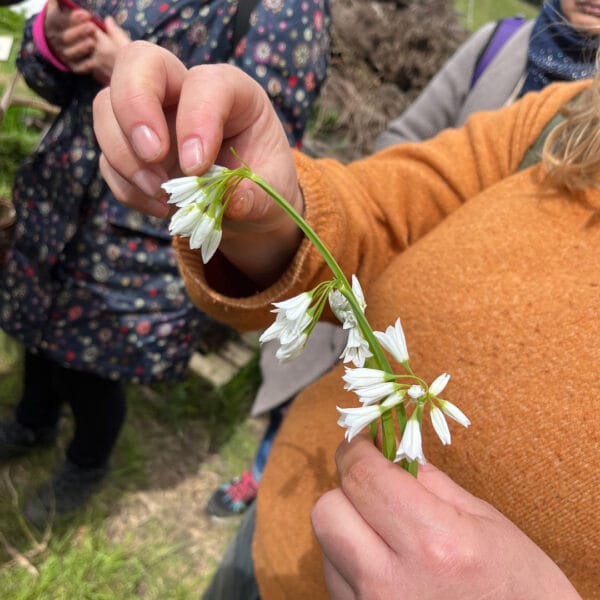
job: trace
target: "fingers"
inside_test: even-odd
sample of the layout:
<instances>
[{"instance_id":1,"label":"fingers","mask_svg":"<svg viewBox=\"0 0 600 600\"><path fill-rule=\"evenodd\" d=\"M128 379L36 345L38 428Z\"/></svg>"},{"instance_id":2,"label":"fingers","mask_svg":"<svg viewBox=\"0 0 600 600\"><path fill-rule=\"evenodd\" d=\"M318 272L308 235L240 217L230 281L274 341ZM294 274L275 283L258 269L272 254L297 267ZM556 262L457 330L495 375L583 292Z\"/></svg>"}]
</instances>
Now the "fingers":
<instances>
[{"instance_id":1,"label":"fingers","mask_svg":"<svg viewBox=\"0 0 600 600\"><path fill-rule=\"evenodd\" d=\"M340 574L325 555L323 555L323 571L325 580L329 595L332 600L355 600L356 595L350 585Z\"/></svg>"},{"instance_id":2,"label":"fingers","mask_svg":"<svg viewBox=\"0 0 600 600\"><path fill-rule=\"evenodd\" d=\"M338 449L336 459L343 491L356 509L375 531L397 552L401 555L417 543L418 539L434 530L440 538L452 539L460 525L462 519L456 508L442 500L420 480L416 479L397 465L385 459L367 437L357 437L351 444L343 443Z\"/></svg>"},{"instance_id":3,"label":"fingers","mask_svg":"<svg viewBox=\"0 0 600 600\"><path fill-rule=\"evenodd\" d=\"M164 109L177 104L186 71L185 67L174 55L159 47L145 42L133 42L121 50L115 63L111 80L110 96L94 105L94 120L100 124L96 129L101 136L98 140L112 165L116 164L114 159L127 158L121 167L121 175L130 180L142 163L158 162L166 157L170 144L169 130ZM112 157L111 137L114 136L115 128L119 129L120 137L125 140L132 153L130 157Z\"/></svg>"},{"instance_id":4,"label":"fingers","mask_svg":"<svg viewBox=\"0 0 600 600\"><path fill-rule=\"evenodd\" d=\"M111 39L119 48L123 47L131 42L131 40L128 33L117 24L113 17L107 16L104 20L106 28L106 33Z\"/></svg>"},{"instance_id":5,"label":"fingers","mask_svg":"<svg viewBox=\"0 0 600 600\"><path fill-rule=\"evenodd\" d=\"M100 156L100 170L103 176L116 198L131 208L159 218L164 218L168 216L169 212L169 208L166 197L159 198L152 195L143 193L140 188L132 185L125 179L109 164L104 155ZM150 178L154 175L150 173Z\"/></svg>"},{"instance_id":6,"label":"fingers","mask_svg":"<svg viewBox=\"0 0 600 600\"><path fill-rule=\"evenodd\" d=\"M337 590L340 598L362 597L361 593L386 572L392 555L387 545L364 520L341 490L335 489L322 496L315 505L311 514L313 528L320 545L324 558L325 577L333 596L333 589Z\"/></svg>"}]
</instances>

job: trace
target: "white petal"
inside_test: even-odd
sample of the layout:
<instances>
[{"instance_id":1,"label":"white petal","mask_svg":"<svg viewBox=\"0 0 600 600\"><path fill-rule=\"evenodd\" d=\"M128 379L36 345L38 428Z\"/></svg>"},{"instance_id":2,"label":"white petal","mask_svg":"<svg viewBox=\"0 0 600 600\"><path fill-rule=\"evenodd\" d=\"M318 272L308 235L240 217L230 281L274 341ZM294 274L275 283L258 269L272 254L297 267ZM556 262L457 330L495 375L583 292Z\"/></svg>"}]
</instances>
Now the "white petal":
<instances>
[{"instance_id":1,"label":"white petal","mask_svg":"<svg viewBox=\"0 0 600 600\"><path fill-rule=\"evenodd\" d=\"M202 258L204 264L208 263L218 249L222 236L222 231L219 227L219 229L213 229L210 231L203 244L201 252Z\"/></svg>"},{"instance_id":2,"label":"white petal","mask_svg":"<svg viewBox=\"0 0 600 600\"><path fill-rule=\"evenodd\" d=\"M442 411L438 407L433 407L430 412L431 421L434 428L443 445L447 445L451 444L451 436L446 420Z\"/></svg>"},{"instance_id":3,"label":"white petal","mask_svg":"<svg viewBox=\"0 0 600 600\"><path fill-rule=\"evenodd\" d=\"M360 401L366 406L374 403L387 397L396 391L396 384L393 382L384 382L365 387L355 390L355 392L359 397Z\"/></svg>"},{"instance_id":4,"label":"white petal","mask_svg":"<svg viewBox=\"0 0 600 600\"><path fill-rule=\"evenodd\" d=\"M345 368L345 374L342 378L346 384L344 387L348 390L352 390L372 385L378 383L384 383L387 374L382 370L369 368Z\"/></svg>"},{"instance_id":5,"label":"white petal","mask_svg":"<svg viewBox=\"0 0 600 600\"><path fill-rule=\"evenodd\" d=\"M263 344L274 339L278 339L285 328L286 324L284 320L276 319L276 321L263 332L259 339L259 343Z\"/></svg>"},{"instance_id":6,"label":"white petal","mask_svg":"<svg viewBox=\"0 0 600 600\"><path fill-rule=\"evenodd\" d=\"M306 343L307 338L306 334L302 334L287 344L280 346L276 353L276 357L281 363L286 362L295 358L301 354Z\"/></svg>"},{"instance_id":7,"label":"white petal","mask_svg":"<svg viewBox=\"0 0 600 600\"><path fill-rule=\"evenodd\" d=\"M415 417L408 420L405 428L400 445L398 449L395 461L401 460L403 458L413 461L417 460L419 463L424 464L425 460L423 453L421 432L419 423Z\"/></svg>"},{"instance_id":8,"label":"white petal","mask_svg":"<svg viewBox=\"0 0 600 600\"><path fill-rule=\"evenodd\" d=\"M312 295L307 292L303 292L303 293L284 301L273 303L274 306L280 311L285 313L286 318L292 320L296 320L306 313L312 301Z\"/></svg>"},{"instance_id":9,"label":"white petal","mask_svg":"<svg viewBox=\"0 0 600 600\"><path fill-rule=\"evenodd\" d=\"M372 353L370 352L368 343L363 338L358 328L349 329L349 334L346 346L340 357L345 362L352 362L357 367L363 367L366 358L371 357Z\"/></svg>"},{"instance_id":10,"label":"white petal","mask_svg":"<svg viewBox=\"0 0 600 600\"><path fill-rule=\"evenodd\" d=\"M347 429L345 436L348 441L351 441L355 435L359 433L362 429L380 416L380 410L378 406L372 406L370 407L362 407L345 409L336 407L341 414L337 422L341 426Z\"/></svg>"},{"instance_id":11,"label":"white petal","mask_svg":"<svg viewBox=\"0 0 600 600\"><path fill-rule=\"evenodd\" d=\"M198 220L202 218L202 213L194 207L184 207L186 208L181 208L174 213L169 224L169 232L173 235L189 236L192 232Z\"/></svg>"},{"instance_id":12,"label":"white petal","mask_svg":"<svg viewBox=\"0 0 600 600\"><path fill-rule=\"evenodd\" d=\"M456 406L452 403L448 401L441 401L440 399L441 408L444 413L457 422L467 428L471 423L464 413Z\"/></svg>"},{"instance_id":13,"label":"white petal","mask_svg":"<svg viewBox=\"0 0 600 600\"><path fill-rule=\"evenodd\" d=\"M411 398L416 400L417 399L421 397L425 394L425 390L419 385L415 384L411 385L407 392L407 393Z\"/></svg>"},{"instance_id":14,"label":"white petal","mask_svg":"<svg viewBox=\"0 0 600 600\"><path fill-rule=\"evenodd\" d=\"M443 373L435 379L429 387L429 391L431 395L437 396L443 391L447 384L450 378L450 375L446 373Z\"/></svg>"},{"instance_id":15,"label":"white petal","mask_svg":"<svg viewBox=\"0 0 600 600\"><path fill-rule=\"evenodd\" d=\"M350 306L347 300L343 294L337 289L333 289L329 295L329 303L333 313L338 319L341 323L345 323L348 313L352 313Z\"/></svg>"},{"instance_id":16,"label":"white petal","mask_svg":"<svg viewBox=\"0 0 600 600\"><path fill-rule=\"evenodd\" d=\"M385 333L375 331L374 334L385 349L391 353L395 360L401 363L408 362L409 357L405 338L399 317L396 321L395 326L388 326Z\"/></svg>"},{"instance_id":17,"label":"white petal","mask_svg":"<svg viewBox=\"0 0 600 600\"><path fill-rule=\"evenodd\" d=\"M367 306L365 300L364 294L360 284L356 276L353 273L352 278L352 290L355 296L362 311L364 312Z\"/></svg>"},{"instance_id":18,"label":"white petal","mask_svg":"<svg viewBox=\"0 0 600 600\"><path fill-rule=\"evenodd\" d=\"M191 234L189 243L190 249L196 249L201 247L215 226L215 220L205 215L200 219L198 220Z\"/></svg>"}]
</instances>

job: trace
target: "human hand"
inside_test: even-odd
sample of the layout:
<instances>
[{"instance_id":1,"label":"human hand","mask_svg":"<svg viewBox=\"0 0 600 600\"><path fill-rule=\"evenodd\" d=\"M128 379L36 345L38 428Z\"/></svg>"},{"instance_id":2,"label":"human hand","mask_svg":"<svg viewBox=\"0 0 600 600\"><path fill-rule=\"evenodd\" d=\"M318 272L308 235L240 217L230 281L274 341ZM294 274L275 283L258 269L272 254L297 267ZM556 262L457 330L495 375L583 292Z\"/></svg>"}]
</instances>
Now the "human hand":
<instances>
[{"instance_id":1,"label":"human hand","mask_svg":"<svg viewBox=\"0 0 600 600\"><path fill-rule=\"evenodd\" d=\"M420 467L417 479L384 458L366 436L359 436L351 443L342 442L335 457L342 487L327 493L318 500L312 512L313 527L323 553L325 579L332 598L337 600L357 598L450 599L555 599L568 600L580 597L556 564L517 527L490 505L466 492L443 473L429 464Z\"/></svg>"},{"instance_id":2,"label":"human hand","mask_svg":"<svg viewBox=\"0 0 600 600\"><path fill-rule=\"evenodd\" d=\"M104 21L106 28L106 33L97 27L95 32L96 40L94 48L91 54L72 67L73 72L83 74L91 74L99 83L107 84L110 80L117 54L121 48L130 43L130 38L127 32L118 25L112 17L108 16Z\"/></svg>"},{"instance_id":3,"label":"human hand","mask_svg":"<svg viewBox=\"0 0 600 600\"><path fill-rule=\"evenodd\" d=\"M44 33L49 47L56 58L71 70L76 71L78 64L90 56L95 47L97 26L91 21L91 14L82 9L71 10L61 6L57 0L48 0L44 24Z\"/></svg>"},{"instance_id":4,"label":"human hand","mask_svg":"<svg viewBox=\"0 0 600 600\"><path fill-rule=\"evenodd\" d=\"M115 64L110 86L98 94L94 103L94 128L103 154L100 161L102 174L118 199L131 207L159 217L167 216L169 210L159 184L181 172L187 175L202 174L214 163L233 168L240 164L230 151L232 146L253 171L265 179L302 214L303 204L291 152L283 129L264 90L253 79L231 65L203 65L188 70L175 56L163 48L144 42L133 42L120 51ZM243 180L228 204L223 223L223 239L220 249L233 264L258 283L273 278L287 263L301 241L301 234L297 227L266 193L249 181Z\"/></svg>"}]
</instances>

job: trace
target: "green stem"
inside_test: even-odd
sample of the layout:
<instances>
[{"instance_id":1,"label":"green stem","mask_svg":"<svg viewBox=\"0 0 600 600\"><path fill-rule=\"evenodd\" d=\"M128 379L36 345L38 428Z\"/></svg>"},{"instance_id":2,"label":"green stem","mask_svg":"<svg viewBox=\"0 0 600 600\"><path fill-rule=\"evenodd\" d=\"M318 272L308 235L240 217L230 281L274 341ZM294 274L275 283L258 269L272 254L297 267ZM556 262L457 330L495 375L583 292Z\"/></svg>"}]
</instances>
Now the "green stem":
<instances>
[{"instance_id":1,"label":"green stem","mask_svg":"<svg viewBox=\"0 0 600 600\"><path fill-rule=\"evenodd\" d=\"M313 230L291 204L266 182L254 173L250 172L247 177L269 194L294 221L323 257L326 263L341 286L340 292L344 294L352 309L362 333L368 343L381 370L389 373L393 373L392 369L360 306L344 273L328 249ZM392 411L388 410L381 416L383 444L382 451L385 457L393 461L396 453L396 435ZM397 407L397 412L402 431L406 422L406 416L404 406L400 403Z\"/></svg>"}]
</instances>

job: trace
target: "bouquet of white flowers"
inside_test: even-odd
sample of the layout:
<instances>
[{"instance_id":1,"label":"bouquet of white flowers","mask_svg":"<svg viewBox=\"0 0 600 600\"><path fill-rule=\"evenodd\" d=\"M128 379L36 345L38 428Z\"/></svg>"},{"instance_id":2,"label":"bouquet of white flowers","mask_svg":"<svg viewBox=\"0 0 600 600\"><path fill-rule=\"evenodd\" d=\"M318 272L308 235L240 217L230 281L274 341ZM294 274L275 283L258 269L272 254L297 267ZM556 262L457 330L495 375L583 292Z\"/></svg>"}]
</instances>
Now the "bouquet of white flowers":
<instances>
[{"instance_id":1,"label":"bouquet of white flowers","mask_svg":"<svg viewBox=\"0 0 600 600\"><path fill-rule=\"evenodd\" d=\"M190 238L190 249L200 248L203 262L207 263L218 249L222 233L221 223L228 201L242 179L247 178L265 190L291 217L320 252L334 275L331 280L321 282L313 289L290 299L274 304L275 322L261 335L260 342L279 339L280 345L277 356L280 361L292 360L301 353L312 330L319 319L327 302L348 333L347 342L340 359L354 366L345 368L344 387L358 396L361 406L353 408L339 408L338 424L344 428L346 437L349 441L368 425L374 438L380 421L382 434L382 452L388 459L400 462L403 467L416 476L419 463L425 462L422 446L422 422L424 410L428 408L433 428L443 444L450 444L451 438L446 415L467 428L471 422L458 407L440 396L451 376L444 372L429 385L412 371L405 337L399 318L383 332L373 330L365 316L366 301L357 277L352 275L351 284L333 257L316 234L291 205L245 164L235 170L214 166L204 175L176 178L164 184L163 188L170 196L169 202L178 207L170 223L171 234ZM384 349L403 367L403 374L393 371ZM396 423L401 443L396 443Z\"/></svg>"}]
</instances>

